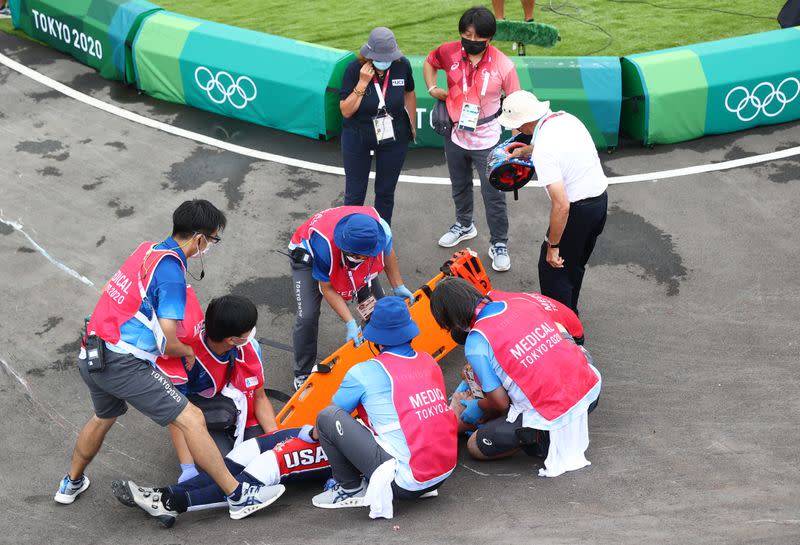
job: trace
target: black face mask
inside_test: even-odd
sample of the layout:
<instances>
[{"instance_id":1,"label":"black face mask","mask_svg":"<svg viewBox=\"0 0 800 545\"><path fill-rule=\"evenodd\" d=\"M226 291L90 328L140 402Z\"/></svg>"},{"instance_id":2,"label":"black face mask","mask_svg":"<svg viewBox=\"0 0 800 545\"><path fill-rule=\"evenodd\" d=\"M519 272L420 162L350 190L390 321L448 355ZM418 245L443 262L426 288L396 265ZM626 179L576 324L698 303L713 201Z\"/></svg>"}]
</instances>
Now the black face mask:
<instances>
[{"instance_id":1,"label":"black face mask","mask_svg":"<svg viewBox=\"0 0 800 545\"><path fill-rule=\"evenodd\" d=\"M469 333L470 332L455 328L450 331L451 338L458 344L461 345L465 345Z\"/></svg>"},{"instance_id":2,"label":"black face mask","mask_svg":"<svg viewBox=\"0 0 800 545\"><path fill-rule=\"evenodd\" d=\"M488 42L484 41L478 41L470 40L463 38L460 40L465 51L468 55L477 55L481 53L487 48Z\"/></svg>"}]
</instances>

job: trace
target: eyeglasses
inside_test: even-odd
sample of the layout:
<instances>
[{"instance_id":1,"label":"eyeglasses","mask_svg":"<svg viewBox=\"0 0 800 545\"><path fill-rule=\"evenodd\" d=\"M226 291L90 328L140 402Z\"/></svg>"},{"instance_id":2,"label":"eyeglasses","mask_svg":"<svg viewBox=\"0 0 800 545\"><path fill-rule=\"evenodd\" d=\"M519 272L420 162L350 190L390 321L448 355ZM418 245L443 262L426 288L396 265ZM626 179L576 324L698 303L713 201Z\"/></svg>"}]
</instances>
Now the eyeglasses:
<instances>
[{"instance_id":1,"label":"eyeglasses","mask_svg":"<svg viewBox=\"0 0 800 545\"><path fill-rule=\"evenodd\" d=\"M222 238L217 236L205 234L206 233L198 233L203 235L207 240L214 244L219 244L222 240Z\"/></svg>"}]
</instances>

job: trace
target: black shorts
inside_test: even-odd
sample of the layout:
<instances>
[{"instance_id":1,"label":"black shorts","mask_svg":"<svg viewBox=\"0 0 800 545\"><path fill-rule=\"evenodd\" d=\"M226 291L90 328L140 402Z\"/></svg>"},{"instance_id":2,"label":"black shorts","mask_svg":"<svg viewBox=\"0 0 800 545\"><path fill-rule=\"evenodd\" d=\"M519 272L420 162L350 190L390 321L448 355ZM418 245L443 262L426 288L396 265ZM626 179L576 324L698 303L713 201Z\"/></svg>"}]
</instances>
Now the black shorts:
<instances>
[{"instance_id":1,"label":"black shorts","mask_svg":"<svg viewBox=\"0 0 800 545\"><path fill-rule=\"evenodd\" d=\"M549 449L549 432L522 426L522 414L520 414L514 422L508 422L505 415L497 418L486 423L475 432L476 436L477 446L481 453L488 457L492 457L508 453L517 449L522 448L528 455L545 458ZM587 413L591 413L596 408L599 398L589 406Z\"/></svg>"},{"instance_id":2,"label":"black shorts","mask_svg":"<svg viewBox=\"0 0 800 545\"><path fill-rule=\"evenodd\" d=\"M484 456L493 457L511 452L522 447L525 440L526 452L533 455L545 457L549 446L549 432L522 427L522 415L520 414L514 422L508 422L505 415L497 418L486 423L475 432L476 436L477 447Z\"/></svg>"}]
</instances>

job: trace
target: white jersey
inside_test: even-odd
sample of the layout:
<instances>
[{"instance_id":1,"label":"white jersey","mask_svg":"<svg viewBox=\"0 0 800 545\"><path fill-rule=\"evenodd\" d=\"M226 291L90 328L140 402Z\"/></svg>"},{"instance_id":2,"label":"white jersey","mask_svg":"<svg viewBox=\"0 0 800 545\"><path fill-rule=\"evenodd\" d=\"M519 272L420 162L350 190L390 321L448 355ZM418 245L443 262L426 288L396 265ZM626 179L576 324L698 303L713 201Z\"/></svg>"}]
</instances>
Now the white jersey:
<instances>
[{"instance_id":1,"label":"white jersey","mask_svg":"<svg viewBox=\"0 0 800 545\"><path fill-rule=\"evenodd\" d=\"M537 180L531 182L533 185L543 187L560 181L564 182L567 195L571 203L584 199L599 196L607 189L608 183L600 162L595 145L587 129L579 119L568 113L562 113L549 118L541 124L533 142L532 160L536 170Z\"/></svg>"}]
</instances>

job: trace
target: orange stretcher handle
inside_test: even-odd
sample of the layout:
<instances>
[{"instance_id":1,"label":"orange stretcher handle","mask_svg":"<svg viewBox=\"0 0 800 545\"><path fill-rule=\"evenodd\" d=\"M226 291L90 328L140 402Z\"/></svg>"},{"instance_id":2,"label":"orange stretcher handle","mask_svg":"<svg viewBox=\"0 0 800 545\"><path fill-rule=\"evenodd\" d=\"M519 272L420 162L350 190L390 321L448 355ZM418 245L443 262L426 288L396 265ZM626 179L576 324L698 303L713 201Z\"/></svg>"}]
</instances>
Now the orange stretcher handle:
<instances>
[{"instance_id":1,"label":"orange stretcher handle","mask_svg":"<svg viewBox=\"0 0 800 545\"><path fill-rule=\"evenodd\" d=\"M349 369L357 364L375 357L379 352L376 346L370 342L365 340L358 348L351 341L345 344L316 366L317 371L310 374L304 384L290 399L276 417L278 428L299 427L305 424L314 425L317 414L329 405ZM411 317L420 328L420 334L410 343L416 351L428 353L438 361L447 355L456 345L449 333L438 326L430 312L430 296L439 281L447 275L441 272L414 293L414 300L409 307ZM451 275L463 277L475 285L483 294L491 290L491 284L476 254L467 249L457 252L443 267Z\"/></svg>"}]
</instances>

